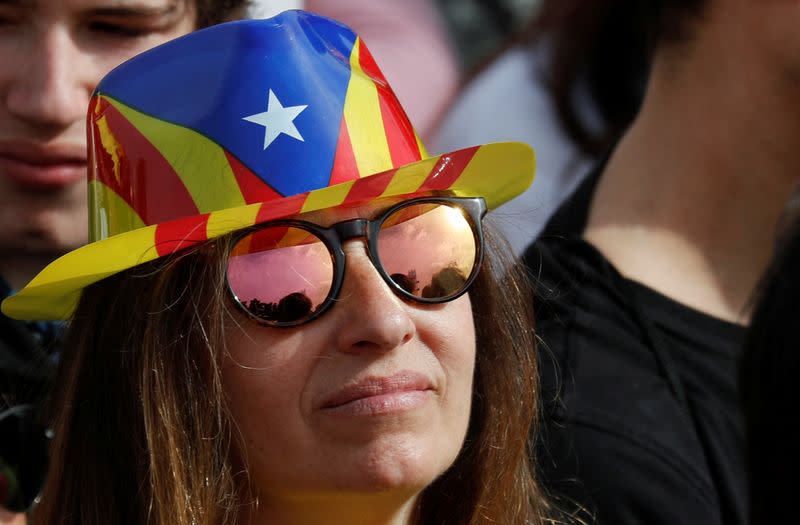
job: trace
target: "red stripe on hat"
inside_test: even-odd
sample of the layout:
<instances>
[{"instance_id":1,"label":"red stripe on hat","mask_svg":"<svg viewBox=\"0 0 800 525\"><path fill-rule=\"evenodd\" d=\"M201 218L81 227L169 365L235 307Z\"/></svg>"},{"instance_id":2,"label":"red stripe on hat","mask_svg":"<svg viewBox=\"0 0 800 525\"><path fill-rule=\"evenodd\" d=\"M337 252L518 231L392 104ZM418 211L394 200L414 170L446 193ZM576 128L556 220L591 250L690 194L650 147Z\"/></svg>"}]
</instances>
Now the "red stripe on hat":
<instances>
[{"instance_id":1,"label":"red stripe on hat","mask_svg":"<svg viewBox=\"0 0 800 525\"><path fill-rule=\"evenodd\" d=\"M359 173L351 141L344 118L341 119L340 129L329 185L333 185L359 178Z\"/></svg>"},{"instance_id":2,"label":"red stripe on hat","mask_svg":"<svg viewBox=\"0 0 800 525\"><path fill-rule=\"evenodd\" d=\"M93 169L89 169L88 177L89 181L94 180L102 180L102 176L109 173L113 174L114 166L112 156L103 146L101 136L101 132L98 126L98 120L107 112L110 105L107 100L100 97L94 96L90 102L90 107L89 123L91 124L90 135L90 141L93 148L89 148L89 166L98 166L97 170ZM119 195L124 199L126 196ZM99 179L97 174L101 175Z\"/></svg>"},{"instance_id":3,"label":"red stripe on hat","mask_svg":"<svg viewBox=\"0 0 800 525\"><path fill-rule=\"evenodd\" d=\"M206 228L208 219L211 214L203 214L177 220L160 224L156 227L155 234L155 247L159 257L171 254L183 249L188 248L196 244L207 240L207 232Z\"/></svg>"},{"instance_id":4,"label":"red stripe on hat","mask_svg":"<svg viewBox=\"0 0 800 525\"><path fill-rule=\"evenodd\" d=\"M393 166L398 167L421 160L421 155L414 131L406 117L402 117L399 112L403 111L393 93L386 94L380 87L378 90L381 113Z\"/></svg>"},{"instance_id":5,"label":"red stripe on hat","mask_svg":"<svg viewBox=\"0 0 800 525\"><path fill-rule=\"evenodd\" d=\"M100 109L91 117L94 135L94 160L99 163L100 170L90 170L90 178L95 171L97 178L124 200L139 216L145 224L151 225L183 215L188 216L196 215L199 211L191 195L172 167L163 156L135 126L131 123L112 105L102 98L98 98ZM100 139L101 131L98 126L98 120L104 117L114 140L119 172L119 179L115 173L114 160ZM151 176L155 172L159 176ZM145 176L145 170L149 175Z\"/></svg>"},{"instance_id":6,"label":"red stripe on hat","mask_svg":"<svg viewBox=\"0 0 800 525\"><path fill-rule=\"evenodd\" d=\"M359 52L359 63L363 71L374 80L377 89L383 125L392 159L393 166L398 167L420 160L421 156L414 131L406 114L367 47L362 40Z\"/></svg>"},{"instance_id":7,"label":"red stripe on hat","mask_svg":"<svg viewBox=\"0 0 800 525\"><path fill-rule=\"evenodd\" d=\"M271 202L265 202L260 206L256 216L256 224L275 219L283 218L294 215L300 212L307 197L307 193L303 193Z\"/></svg>"},{"instance_id":8,"label":"red stripe on hat","mask_svg":"<svg viewBox=\"0 0 800 525\"><path fill-rule=\"evenodd\" d=\"M272 227L255 232L243 241L248 243L246 253L255 253L273 249L278 246L280 242L285 236L289 228L287 225L280 227Z\"/></svg>"},{"instance_id":9,"label":"red stripe on hat","mask_svg":"<svg viewBox=\"0 0 800 525\"><path fill-rule=\"evenodd\" d=\"M344 200L342 204L350 204L362 201L373 199L381 195L394 177L387 174L382 174L379 176L370 176L359 179L354 183Z\"/></svg>"},{"instance_id":10,"label":"red stripe on hat","mask_svg":"<svg viewBox=\"0 0 800 525\"><path fill-rule=\"evenodd\" d=\"M476 146L448 154L442 155L426 179L420 187L419 191L432 190L445 190L450 188L456 181L467 166L477 150L480 146Z\"/></svg>"},{"instance_id":11,"label":"red stripe on hat","mask_svg":"<svg viewBox=\"0 0 800 525\"><path fill-rule=\"evenodd\" d=\"M256 175L228 151L224 150L225 155L232 170L244 199L247 204L270 201L284 197Z\"/></svg>"}]
</instances>

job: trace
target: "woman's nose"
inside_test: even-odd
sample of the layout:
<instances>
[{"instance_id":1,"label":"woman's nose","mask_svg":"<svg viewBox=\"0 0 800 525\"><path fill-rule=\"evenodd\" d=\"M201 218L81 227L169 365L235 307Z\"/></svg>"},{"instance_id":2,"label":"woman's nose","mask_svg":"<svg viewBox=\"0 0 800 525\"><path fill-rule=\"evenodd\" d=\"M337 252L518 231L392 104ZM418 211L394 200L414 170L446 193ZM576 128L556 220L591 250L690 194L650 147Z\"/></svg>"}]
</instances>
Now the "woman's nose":
<instances>
[{"instance_id":1,"label":"woman's nose","mask_svg":"<svg viewBox=\"0 0 800 525\"><path fill-rule=\"evenodd\" d=\"M4 67L14 68L6 72L11 76L6 87L5 102L9 113L35 127L64 128L84 119L89 97L97 80L93 72L97 68L91 58L77 46L68 28L60 25L48 25L31 29L20 41L18 52L22 55L15 65L4 63Z\"/></svg>"},{"instance_id":2,"label":"woman's nose","mask_svg":"<svg viewBox=\"0 0 800 525\"><path fill-rule=\"evenodd\" d=\"M396 295L382 278L368 256L363 242L351 241L345 244L346 266L344 281L335 307L339 312L342 329L337 335L337 343L340 350L345 352L388 351L401 346L415 337L416 326L410 314L409 306Z\"/></svg>"}]
</instances>

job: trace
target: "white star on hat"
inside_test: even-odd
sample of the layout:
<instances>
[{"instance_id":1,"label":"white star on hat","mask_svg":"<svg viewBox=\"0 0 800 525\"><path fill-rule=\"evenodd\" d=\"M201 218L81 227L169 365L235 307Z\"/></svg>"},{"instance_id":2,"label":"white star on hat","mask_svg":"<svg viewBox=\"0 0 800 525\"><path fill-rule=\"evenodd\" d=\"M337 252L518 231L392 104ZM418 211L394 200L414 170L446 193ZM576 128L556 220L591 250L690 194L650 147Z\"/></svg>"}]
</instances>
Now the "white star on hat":
<instances>
[{"instance_id":1,"label":"white star on hat","mask_svg":"<svg viewBox=\"0 0 800 525\"><path fill-rule=\"evenodd\" d=\"M280 134L286 134L300 141L305 141L292 121L308 106L306 105L284 107L270 88L268 99L268 106L267 111L244 117L242 119L265 127L264 146L263 146L264 151Z\"/></svg>"}]
</instances>

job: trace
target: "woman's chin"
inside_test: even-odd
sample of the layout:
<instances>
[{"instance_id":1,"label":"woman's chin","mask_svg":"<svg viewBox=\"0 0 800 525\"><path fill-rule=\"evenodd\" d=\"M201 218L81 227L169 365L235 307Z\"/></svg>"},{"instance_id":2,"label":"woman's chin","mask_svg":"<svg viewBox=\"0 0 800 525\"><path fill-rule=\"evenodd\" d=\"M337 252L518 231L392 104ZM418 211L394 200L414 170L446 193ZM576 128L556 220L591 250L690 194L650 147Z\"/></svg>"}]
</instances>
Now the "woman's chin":
<instances>
[{"instance_id":1,"label":"woman's chin","mask_svg":"<svg viewBox=\"0 0 800 525\"><path fill-rule=\"evenodd\" d=\"M369 493L378 493L394 491L401 493L415 494L421 491L442 473L441 469L432 469L429 465L418 465L407 462L395 462L382 460L380 464L355 465L349 479L343 480L341 489Z\"/></svg>"},{"instance_id":2,"label":"woman's chin","mask_svg":"<svg viewBox=\"0 0 800 525\"><path fill-rule=\"evenodd\" d=\"M348 451L350 467L344 480L351 482L353 489L374 492L394 490L418 492L435 480L453 463L458 452L458 447L450 447L436 439L414 439L414 436L404 436L404 439L377 439L361 449Z\"/></svg>"},{"instance_id":3,"label":"woman's chin","mask_svg":"<svg viewBox=\"0 0 800 525\"><path fill-rule=\"evenodd\" d=\"M439 450L435 455L428 444L420 444L407 441L390 443L376 441L369 446L358 449L342 450L332 456L327 468L318 465L310 472L299 469L292 473L286 473L268 484L277 489L299 493L335 495L339 494L345 497L355 496L359 494L370 495L396 493L404 497L408 497L420 492L444 472L454 461L454 453L441 454Z\"/></svg>"}]
</instances>

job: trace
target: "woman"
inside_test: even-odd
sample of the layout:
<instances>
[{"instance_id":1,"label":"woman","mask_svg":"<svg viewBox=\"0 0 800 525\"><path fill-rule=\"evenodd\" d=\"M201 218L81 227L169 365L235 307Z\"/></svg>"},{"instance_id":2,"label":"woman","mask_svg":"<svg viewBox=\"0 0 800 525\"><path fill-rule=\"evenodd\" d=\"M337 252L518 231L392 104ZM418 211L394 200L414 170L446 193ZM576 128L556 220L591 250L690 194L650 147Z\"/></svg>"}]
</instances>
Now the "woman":
<instances>
[{"instance_id":1,"label":"woman","mask_svg":"<svg viewBox=\"0 0 800 525\"><path fill-rule=\"evenodd\" d=\"M2 308L20 318L73 317L57 387L51 469L34 523L152 523L165 524L286 523L541 523L546 509L526 459L528 431L535 414L535 372L525 299L511 266L481 227L482 214L526 188L533 170L533 151L520 144L487 145L429 158L365 46L349 29L323 17L292 11L270 20L228 23L178 39L127 62L100 82L89 109L91 244L56 261Z\"/></svg>"}]
</instances>

